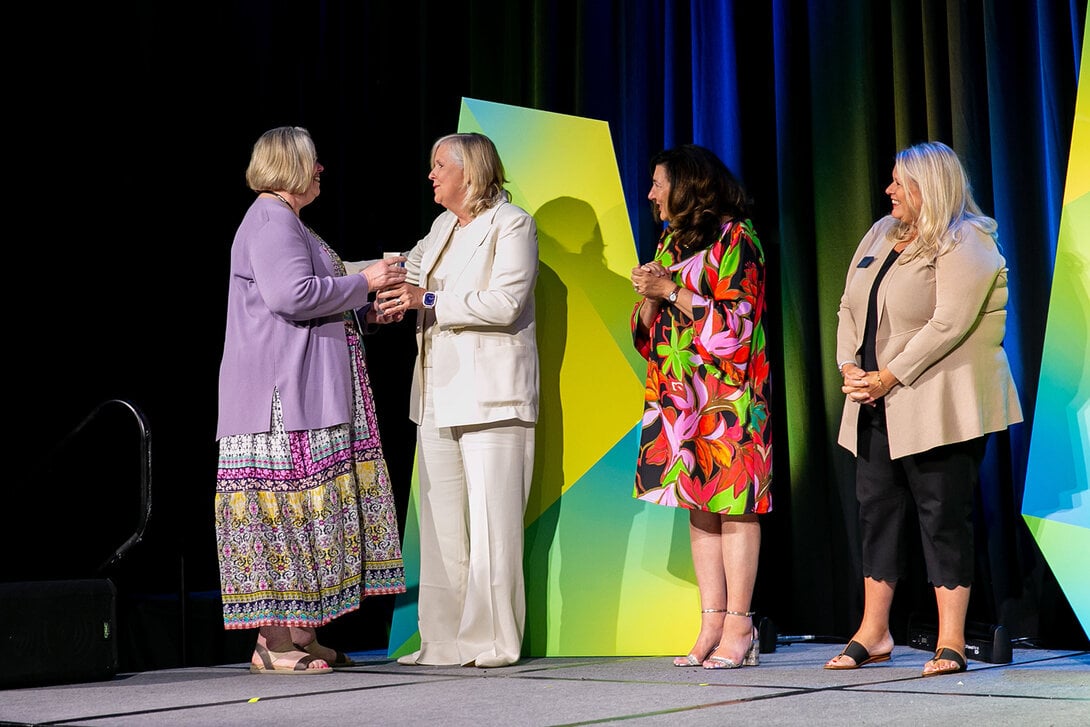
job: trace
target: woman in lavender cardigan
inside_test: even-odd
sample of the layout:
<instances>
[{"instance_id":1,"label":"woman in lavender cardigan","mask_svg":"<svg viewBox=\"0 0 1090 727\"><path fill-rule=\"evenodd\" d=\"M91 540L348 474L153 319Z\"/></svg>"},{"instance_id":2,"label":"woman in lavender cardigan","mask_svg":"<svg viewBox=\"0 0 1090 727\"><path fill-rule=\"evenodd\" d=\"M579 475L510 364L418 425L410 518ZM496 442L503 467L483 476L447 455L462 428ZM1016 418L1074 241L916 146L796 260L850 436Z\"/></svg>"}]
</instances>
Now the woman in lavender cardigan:
<instances>
[{"instance_id":1,"label":"woman in lavender cardigan","mask_svg":"<svg viewBox=\"0 0 1090 727\"><path fill-rule=\"evenodd\" d=\"M378 431L357 316L372 324L388 321L367 302L370 291L402 282L401 258L376 262L356 274L347 274L339 256L299 218L299 211L319 195L321 167L310 134L301 127L279 127L265 132L255 144L246 175L248 186L258 194L239 226L232 246L225 341L219 381L218 462L215 515L225 629L259 629L250 668L253 673L312 675L353 664L343 653L319 644L315 628L359 607L363 596L404 592L405 584L395 509Z\"/></svg>"}]
</instances>

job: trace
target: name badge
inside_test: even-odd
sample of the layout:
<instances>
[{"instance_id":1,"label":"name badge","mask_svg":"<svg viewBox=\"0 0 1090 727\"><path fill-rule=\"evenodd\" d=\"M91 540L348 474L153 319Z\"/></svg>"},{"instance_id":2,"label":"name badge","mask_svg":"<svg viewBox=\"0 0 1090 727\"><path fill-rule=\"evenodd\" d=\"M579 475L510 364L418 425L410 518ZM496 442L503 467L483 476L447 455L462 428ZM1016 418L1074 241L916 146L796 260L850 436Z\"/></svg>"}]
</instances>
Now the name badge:
<instances>
[{"instance_id":1,"label":"name badge","mask_svg":"<svg viewBox=\"0 0 1090 727\"><path fill-rule=\"evenodd\" d=\"M865 268L869 266L874 260L874 256L864 256L860 261L857 267L861 268Z\"/></svg>"}]
</instances>

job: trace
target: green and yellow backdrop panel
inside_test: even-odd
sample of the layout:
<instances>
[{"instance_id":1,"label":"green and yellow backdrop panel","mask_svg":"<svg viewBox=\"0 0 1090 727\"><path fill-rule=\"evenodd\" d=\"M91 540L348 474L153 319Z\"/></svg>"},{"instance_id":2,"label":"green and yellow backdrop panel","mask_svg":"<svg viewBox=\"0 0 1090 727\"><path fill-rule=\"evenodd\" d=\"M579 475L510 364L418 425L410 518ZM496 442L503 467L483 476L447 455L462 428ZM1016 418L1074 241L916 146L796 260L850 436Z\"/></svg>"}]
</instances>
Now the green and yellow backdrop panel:
<instances>
[{"instance_id":1,"label":"green and yellow backdrop panel","mask_svg":"<svg viewBox=\"0 0 1090 727\"><path fill-rule=\"evenodd\" d=\"M1087 75L1090 70L1090 29L1082 47L1081 71L1053 278L1022 508L1022 515L1065 594L1086 635L1090 635L1090 467L1090 80Z\"/></svg>"},{"instance_id":2,"label":"green and yellow backdrop panel","mask_svg":"<svg viewBox=\"0 0 1090 727\"><path fill-rule=\"evenodd\" d=\"M540 267L536 303L541 379L541 404L533 485L525 519L525 566L527 589L527 619L523 653L527 656L656 655L684 653L699 625L699 601L690 556L686 512L636 501L632 496L646 365L632 347L629 319L637 299L628 277L638 258L607 122L470 99L462 99L459 132L483 132L495 142L503 160L514 202L534 215L538 228ZM415 466L403 539L408 591L396 600L389 645L391 658L419 648L416 601L419 583L418 480Z\"/></svg>"}]
</instances>

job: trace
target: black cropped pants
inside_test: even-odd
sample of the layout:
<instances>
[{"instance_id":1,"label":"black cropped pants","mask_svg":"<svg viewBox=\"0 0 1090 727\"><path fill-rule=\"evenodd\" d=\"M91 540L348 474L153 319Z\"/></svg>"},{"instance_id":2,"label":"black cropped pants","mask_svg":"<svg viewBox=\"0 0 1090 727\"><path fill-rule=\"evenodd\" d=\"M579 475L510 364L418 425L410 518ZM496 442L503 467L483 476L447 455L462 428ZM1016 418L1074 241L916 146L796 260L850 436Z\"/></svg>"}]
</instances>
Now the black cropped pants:
<instances>
[{"instance_id":1,"label":"black cropped pants","mask_svg":"<svg viewBox=\"0 0 1090 727\"><path fill-rule=\"evenodd\" d=\"M938 587L971 586L974 574L974 542L972 513L975 490L988 436L942 446L894 460L890 458L884 406L880 400L875 407L862 406L860 411L856 485L862 543L862 567L864 576L881 581L897 581L904 575L907 567L907 527L909 508L916 507L923 553L929 583Z\"/></svg>"}]
</instances>

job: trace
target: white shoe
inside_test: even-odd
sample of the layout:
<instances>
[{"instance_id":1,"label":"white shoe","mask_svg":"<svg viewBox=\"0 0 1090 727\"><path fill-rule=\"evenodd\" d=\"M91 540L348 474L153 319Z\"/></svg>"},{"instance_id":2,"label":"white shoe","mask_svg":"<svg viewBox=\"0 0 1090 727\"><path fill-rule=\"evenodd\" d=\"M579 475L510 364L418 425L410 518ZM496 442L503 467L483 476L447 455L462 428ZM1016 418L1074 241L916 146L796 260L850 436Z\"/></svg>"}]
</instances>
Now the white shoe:
<instances>
[{"instance_id":1,"label":"white shoe","mask_svg":"<svg viewBox=\"0 0 1090 727\"><path fill-rule=\"evenodd\" d=\"M397 663L402 665L413 666L418 665L418 659L420 655L420 650L402 656L397 659Z\"/></svg>"},{"instance_id":2,"label":"white shoe","mask_svg":"<svg viewBox=\"0 0 1090 727\"><path fill-rule=\"evenodd\" d=\"M508 658L491 655L479 655L472 664L478 668L499 668L513 665L517 660L513 661Z\"/></svg>"}]
</instances>

